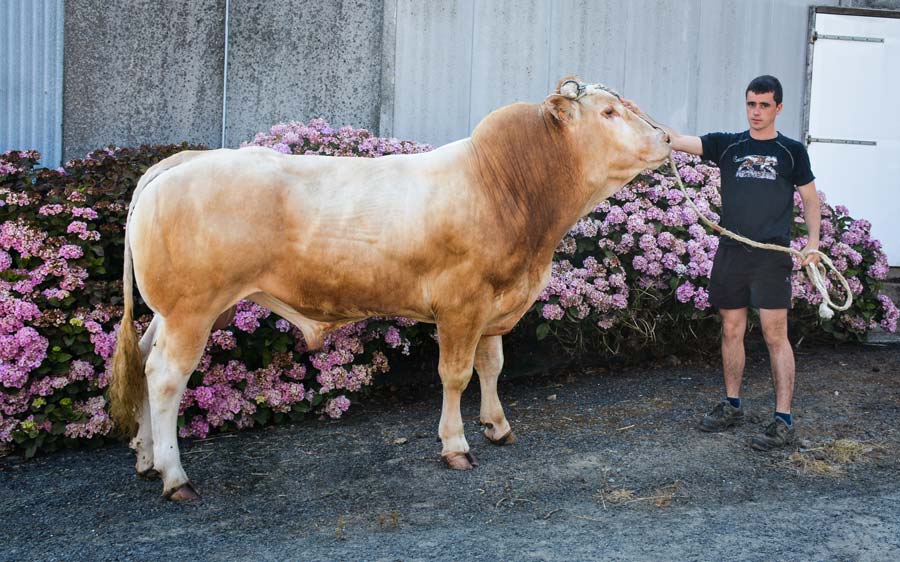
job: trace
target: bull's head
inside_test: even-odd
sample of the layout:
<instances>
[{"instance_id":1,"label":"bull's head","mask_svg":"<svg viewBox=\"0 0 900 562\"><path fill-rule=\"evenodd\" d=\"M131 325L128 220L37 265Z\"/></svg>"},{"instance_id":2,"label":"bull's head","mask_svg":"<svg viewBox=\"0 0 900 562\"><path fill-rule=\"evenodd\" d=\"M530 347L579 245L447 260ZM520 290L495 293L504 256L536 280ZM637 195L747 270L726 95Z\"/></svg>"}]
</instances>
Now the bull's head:
<instances>
[{"instance_id":1,"label":"bull's head","mask_svg":"<svg viewBox=\"0 0 900 562\"><path fill-rule=\"evenodd\" d=\"M567 77L558 82L555 93L547 97L543 103L544 108L564 127L568 129L582 157L586 179L592 187L607 196L646 169L659 167L668 157L671 149L667 134L624 106L618 94L599 84L585 84L576 77Z\"/></svg>"}]
</instances>

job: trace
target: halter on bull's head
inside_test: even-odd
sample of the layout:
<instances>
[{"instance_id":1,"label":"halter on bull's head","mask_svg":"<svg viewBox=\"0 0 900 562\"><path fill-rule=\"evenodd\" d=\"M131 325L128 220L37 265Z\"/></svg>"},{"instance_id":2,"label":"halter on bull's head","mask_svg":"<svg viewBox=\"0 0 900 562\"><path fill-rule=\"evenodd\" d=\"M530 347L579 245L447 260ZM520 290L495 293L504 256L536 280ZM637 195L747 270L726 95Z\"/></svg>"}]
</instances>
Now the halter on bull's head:
<instances>
[{"instance_id":1,"label":"halter on bull's head","mask_svg":"<svg viewBox=\"0 0 900 562\"><path fill-rule=\"evenodd\" d=\"M569 128L579 143L589 148L591 162L585 167L587 181L593 183L604 182L606 188L616 189L645 169L659 167L668 157L671 149L668 136L662 129L643 116L635 114L624 105L620 96L613 90L600 84L586 84L576 77L567 77L559 80L554 94L549 95L543 102L543 109L550 113L561 126ZM598 178L592 181L591 170L602 170L608 174L605 180Z\"/></svg>"}]
</instances>

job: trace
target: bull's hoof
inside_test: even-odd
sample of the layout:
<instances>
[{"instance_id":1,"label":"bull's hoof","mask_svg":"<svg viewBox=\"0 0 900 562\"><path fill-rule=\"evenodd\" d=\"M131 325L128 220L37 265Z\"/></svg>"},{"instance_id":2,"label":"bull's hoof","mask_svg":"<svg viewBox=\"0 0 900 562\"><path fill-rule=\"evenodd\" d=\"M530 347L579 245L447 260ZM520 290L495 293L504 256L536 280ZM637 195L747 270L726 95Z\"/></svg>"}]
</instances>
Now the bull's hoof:
<instances>
[{"instance_id":1,"label":"bull's hoof","mask_svg":"<svg viewBox=\"0 0 900 562\"><path fill-rule=\"evenodd\" d=\"M155 480L160 478L160 473L153 468L149 468L138 472L139 477L145 480Z\"/></svg>"},{"instance_id":2,"label":"bull's hoof","mask_svg":"<svg viewBox=\"0 0 900 562\"><path fill-rule=\"evenodd\" d=\"M192 501L200 500L200 496L196 490L190 482L185 482L184 484L168 492L164 493L166 499L177 502Z\"/></svg>"},{"instance_id":3,"label":"bull's hoof","mask_svg":"<svg viewBox=\"0 0 900 562\"><path fill-rule=\"evenodd\" d=\"M517 440L512 430L507 432L507 433L500 437L495 439L490 437L487 432L484 433L485 437L488 441L494 445L500 446L509 445L515 444Z\"/></svg>"},{"instance_id":4,"label":"bull's hoof","mask_svg":"<svg viewBox=\"0 0 900 562\"><path fill-rule=\"evenodd\" d=\"M470 452L463 453L459 452L451 452L453 453L442 454L442 461L450 468L456 470L470 470L478 466L478 462L474 455Z\"/></svg>"}]
</instances>

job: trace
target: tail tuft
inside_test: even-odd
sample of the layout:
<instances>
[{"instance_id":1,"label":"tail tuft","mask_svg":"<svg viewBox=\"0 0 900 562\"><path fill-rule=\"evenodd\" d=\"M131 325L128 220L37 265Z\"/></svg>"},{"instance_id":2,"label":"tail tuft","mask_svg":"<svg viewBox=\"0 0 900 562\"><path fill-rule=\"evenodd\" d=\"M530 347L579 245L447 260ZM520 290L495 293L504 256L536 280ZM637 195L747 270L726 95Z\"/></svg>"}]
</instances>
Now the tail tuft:
<instances>
[{"instance_id":1,"label":"tail tuft","mask_svg":"<svg viewBox=\"0 0 900 562\"><path fill-rule=\"evenodd\" d=\"M135 436L137 429L137 421L144 397L147 393L143 361L131 315L131 307L126 305L126 310L119 327L116 347L113 357L112 375L109 392L110 404L110 415L121 433L129 437Z\"/></svg>"}]
</instances>

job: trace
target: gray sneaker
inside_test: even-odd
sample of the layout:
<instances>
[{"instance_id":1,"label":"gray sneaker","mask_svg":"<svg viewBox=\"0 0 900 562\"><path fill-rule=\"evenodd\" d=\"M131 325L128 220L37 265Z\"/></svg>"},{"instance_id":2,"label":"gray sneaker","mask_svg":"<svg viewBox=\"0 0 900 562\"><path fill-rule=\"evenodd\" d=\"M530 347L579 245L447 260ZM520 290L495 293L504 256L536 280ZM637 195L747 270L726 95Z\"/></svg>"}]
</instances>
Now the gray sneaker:
<instances>
[{"instance_id":1,"label":"gray sneaker","mask_svg":"<svg viewBox=\"0 0 900 562\"><path fill-rule=\"evenodd\" d=\"M721 432L744 421L744 413L743 408L735 408L729 401L725 400L716 405L709 413L705 415L699 427L700 430L707 432Z\"/></svg>"},{"instance_id":2,"label":"gray sneaker","mask_svg":"<svg viewBox=\"0 0 900 562\"><path fill-rule=\"evenodd\" d=\"M780 418L775 418L766 428L763 433L752 438L750 444L753 449L761 451L769 451L776 448L781 448L793 444L795 440L795 430L793 426L789 426Z\"/></svg>"}]
</instances>

